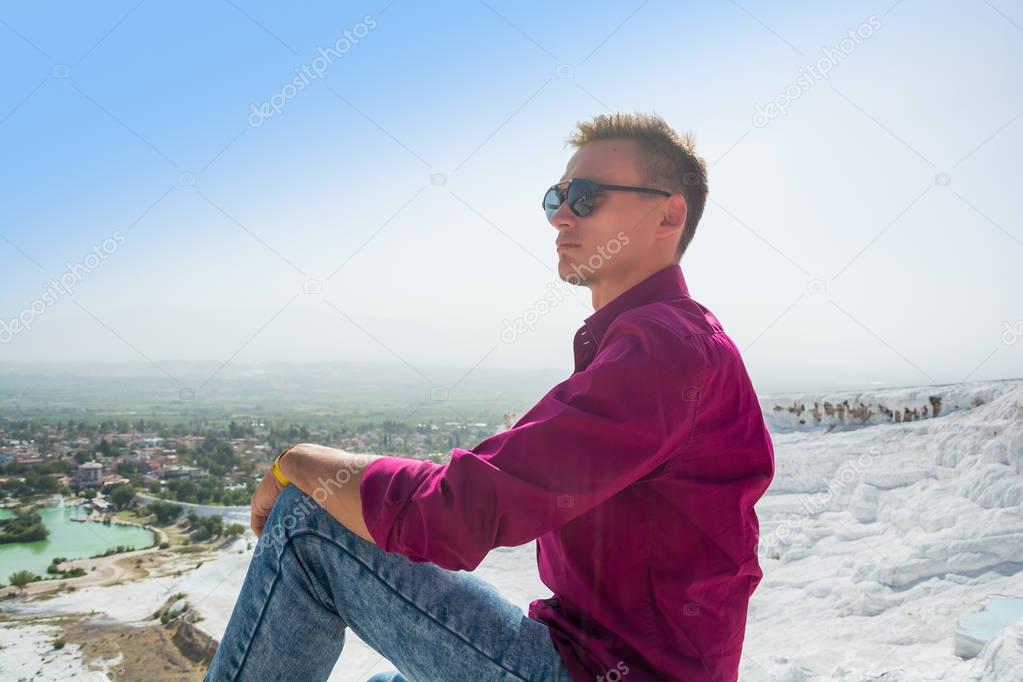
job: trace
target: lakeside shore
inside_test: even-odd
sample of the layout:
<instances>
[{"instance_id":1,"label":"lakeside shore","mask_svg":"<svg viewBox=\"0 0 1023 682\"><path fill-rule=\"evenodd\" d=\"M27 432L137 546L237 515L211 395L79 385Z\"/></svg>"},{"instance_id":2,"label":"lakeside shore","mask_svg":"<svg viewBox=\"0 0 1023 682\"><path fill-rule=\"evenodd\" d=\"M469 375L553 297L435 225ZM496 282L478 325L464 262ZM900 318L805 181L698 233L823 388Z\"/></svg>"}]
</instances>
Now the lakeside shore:
<instances>
[{"instance_id":1,"label":"lakeside shore","mask_svg":"<svg viewBox=\"0 0 1023 682\"><path fill-rule=\"evenodd\" d=\"M26 591L36 594L62 589L69 585L81 586L100 583L106 580L115 580L130 572L116 569L115 564L119 558L155 551L161 543L168 542L168 534L162 529L153 525L117 517L115 513L104 513L93 510L89 515L64 517L61 522L87 523L134 528L148 532L148 544L138 547L138 542L123 543L134 548L126 552L117 550L122 543L114 544L115 540L108 540L106 549L87 555L78 555L72 550L57 554L63 559L58 566L63 571L79 568L87 572L84 576L61 578L35 570L31 571L43 578L26 586ZM29 506L49 512L66 511L85 505L87 501L80 498L68 500L61 495L51 495L21 506ZM42 541L4 543L0 548L6 547L31 546L33 542L52 542L53 535ZM0 598L4 598L14 587L7 585L0 588ZM0 575L0 580L9 580L9 575ZM15 565L13 570L20 570L25 567ZM114 549L112 555L104 553Z\"/></svg>"}]
</instances>

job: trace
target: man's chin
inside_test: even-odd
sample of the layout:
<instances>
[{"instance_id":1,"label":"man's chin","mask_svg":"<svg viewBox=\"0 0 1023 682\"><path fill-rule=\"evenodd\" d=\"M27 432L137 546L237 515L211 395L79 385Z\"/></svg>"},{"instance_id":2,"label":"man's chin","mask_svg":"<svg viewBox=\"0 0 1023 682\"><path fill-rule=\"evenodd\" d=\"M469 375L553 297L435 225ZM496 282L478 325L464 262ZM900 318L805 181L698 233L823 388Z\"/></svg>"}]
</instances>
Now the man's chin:
<instances>
[{"instance_id":1,"label":"man's chin","mask_svg":"<svg viewBox=\"0 0 1023 682\"><path fill-rule=\"evenodd\" d=\"M559 277L564 281L570 284L581 286L588 286L588 281L586 275L586 266L574 266L572 262L563 257L559 257L558 269Z\"/></svg>"}]
</instances>

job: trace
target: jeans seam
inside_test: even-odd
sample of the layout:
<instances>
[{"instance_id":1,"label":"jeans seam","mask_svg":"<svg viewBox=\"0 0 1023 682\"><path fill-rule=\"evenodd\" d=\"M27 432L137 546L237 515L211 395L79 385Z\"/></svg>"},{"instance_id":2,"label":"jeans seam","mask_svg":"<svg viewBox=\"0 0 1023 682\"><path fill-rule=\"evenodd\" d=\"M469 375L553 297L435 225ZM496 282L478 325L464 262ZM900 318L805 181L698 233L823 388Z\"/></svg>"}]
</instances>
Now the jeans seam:
<instances>
[{"instance_id":1,"label":"jeans seam","mask_svg":"<svg viewBox=\"0 0 1023 682\"><path fill-rule=\"evenodd\" d=\"M369 573L396 595L445 630L469 646L480 655L502 670L525 682L529 682L527 678L497 661L477 647L469 640L439 620L385 580L356 554L333 538L314 530L308 529L295 532L289 536L286 545L290 544L295 537L302 535L313 535L333 544L367 569Z\"/></svg>"},{"instance_id":2,"label":"jeans seam","mask_svg":"<svg viewBox=\"0 0 1023 682\"><path fill-rule=\"evenodd\" d=\"M251 634L243 652L241 659L234 673L231 677L231 682L235 682L242 671L247 660L248 655L259 628L264 620L265 613L274 592L278 579L281 574L281 566L284 552L282 551L277 557L277 566L266 597L260 609L259 615L252 630Z\"/></svg>"}]
</instances>

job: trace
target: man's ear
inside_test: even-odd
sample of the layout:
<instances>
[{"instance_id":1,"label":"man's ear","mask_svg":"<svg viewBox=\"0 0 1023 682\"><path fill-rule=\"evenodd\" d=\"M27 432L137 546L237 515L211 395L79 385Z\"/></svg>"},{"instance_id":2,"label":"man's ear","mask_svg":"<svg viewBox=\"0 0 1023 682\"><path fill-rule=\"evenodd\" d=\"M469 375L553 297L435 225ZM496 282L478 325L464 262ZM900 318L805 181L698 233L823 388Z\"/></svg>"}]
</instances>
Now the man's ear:
<instances>
[{"instance_id":1,"label":"man's ear","mask_svg":"<svg viewBox=\"0 0 1023 682\"><path fill-rule=\"evenodd\" d=\"M686 221L688 210L687 204L684 197L681 193L676 193L667 198L664 211L662 215L662 219L658 227L658 237L667 237L676 234L682 235Z\"/></svg>"}]
</instances>

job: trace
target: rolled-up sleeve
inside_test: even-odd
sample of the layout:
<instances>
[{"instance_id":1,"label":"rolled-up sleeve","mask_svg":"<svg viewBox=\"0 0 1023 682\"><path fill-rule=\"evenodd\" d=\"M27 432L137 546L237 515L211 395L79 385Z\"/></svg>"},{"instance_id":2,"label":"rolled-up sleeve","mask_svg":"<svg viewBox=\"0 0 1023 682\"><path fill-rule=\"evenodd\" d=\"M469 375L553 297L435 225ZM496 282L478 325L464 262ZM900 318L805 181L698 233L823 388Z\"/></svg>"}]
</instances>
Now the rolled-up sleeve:
<instances>
[{"instance_id":1,"label":"rolled-up sleeve","mask_svg":"<svg viewBox=\"0 0 1023 682\"><path fill-rule=\"evenodd\" d=\"M703 393L705 359L687 342L665 328L623 314L608 329L600 349L589 366L555 386L511 428L487 438L471 449L453 448L449 464L393 457L376 458L363 472L360 488L364 520L375 542L386 551L399 553L416 562L428 561L450 570L474 570L492 548L524 544L580 516L668 462L670 457L683 451Z\"/></svg>"}]
</instances>

